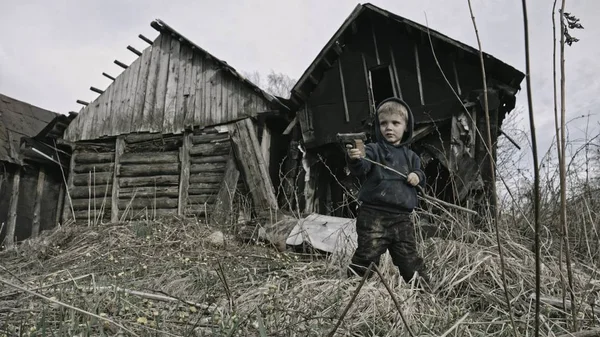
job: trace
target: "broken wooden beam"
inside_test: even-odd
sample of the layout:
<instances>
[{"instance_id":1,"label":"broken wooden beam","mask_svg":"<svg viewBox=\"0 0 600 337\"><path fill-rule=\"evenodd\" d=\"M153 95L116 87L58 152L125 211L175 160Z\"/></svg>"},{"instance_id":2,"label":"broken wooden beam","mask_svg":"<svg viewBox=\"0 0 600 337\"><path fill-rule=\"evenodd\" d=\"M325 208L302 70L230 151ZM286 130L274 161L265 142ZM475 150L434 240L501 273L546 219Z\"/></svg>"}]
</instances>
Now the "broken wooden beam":
<instances>
[{"instance_id":1,"label":"broken wooden beam","mask_svg":"<svg viewBox=\"0 0 600 337\"><path fill-rule=\"evenodd\" d=\"M121 62L117 60L114 60L114 63L125 69L129 68L128 67L128 66Z\"/></svg>"},{"instance_id":2,"label":"broken wooden beam","mask_svg":"<svg viewBox=\"0 0 600 337\"><path fill-rule=\"evenodd\" d=\"M8 217L6 229L6 235L4 241L6 249L11 249L14 245L14 240L17 218L17 213L18 205L21 170L19 166L14 173L13 177L11 194L9 204Z\"/></svg>"},{"instance_id":3,"label":"broken wooden beam","mask_svg":"<svg viewBox=\"0 0 600 337\"><path fill-rule=\"evenodd\" d=\"M349 114L348 103L347 99L343 72L342 68L341 59L339 59L338 62L338 67L341 85L342 94L344 107L345 117L345 119L346 123L350 122L350 118Z\"/></svg>"},{"instance_id":4,"label":"broken wooden beam","mask_svg":"<svg viewBox=\"0 0 600 337\"><path fill-rule=\"evenodd\" d=\"M127 48L129 50L138 56L141 56L142 54L142 53L130 45L128 45Z\"/></svg>"},{"instance_id":5,"label":"broken wooden beam","mask_svg":"<svg viewBox=\"0 0 600 337\"><path fill-rule=\"evenodd\" d=\"M297 115L296 117L293 118L293 119L288 125L282 134L285 135L289 135L297 123L298 119Z\"/></svg>"},{"instance_id":6,"label":"broken wooden beam","mask_svg":"<svg viewBox=\"0 0 600 337\"><path fill-rule=\"evenodd\" d=\"M115 81L115 78L112 76L104 72L103 71L102 75L112 80L113 81Z\"/></svg>"},{"instance_id":7,"label":"broken wooden beam","mask_svg":"<svg viewBox=\"0 0 600 337\"><path fill-rule=\"evenodd\" d=\"M81 100L77 100L76 103L86 106L89 105L89 102L88 102Z\"/></svg>"},{"instance_id":8,"label":"broken wooden beam","mask_svg":"<svg viewBox=\"0 0 600 337\"><path fill-rule=\"evenodd\" d=\"M424 98L423 87L421 73L419 57L418 46L416 43L414 46L414 53L416 68L419 92L421 105L425 105Z\"/></svg>"},{"instance_id":9,"label":"broken wooden beam","mask_svg":"<svg viewBox=\"0 0 600 337\"><path fill-rule=\"evenodd\" d=\"M143 35L141 34L139 34L138 37L150 45L153 45L153 41L152 41Z\"/></svg>"},{"instance_id":10,"label":"broken wooden beam","mask_svg":"<svg viewBox=\"0 0 600 337\"><path fill-rule=\"evenodd\" d=\"M90 90L99 94L103 94L104 92L103 90L96 88L92 86L91 85Z\"/></svg>"}]
</instances>

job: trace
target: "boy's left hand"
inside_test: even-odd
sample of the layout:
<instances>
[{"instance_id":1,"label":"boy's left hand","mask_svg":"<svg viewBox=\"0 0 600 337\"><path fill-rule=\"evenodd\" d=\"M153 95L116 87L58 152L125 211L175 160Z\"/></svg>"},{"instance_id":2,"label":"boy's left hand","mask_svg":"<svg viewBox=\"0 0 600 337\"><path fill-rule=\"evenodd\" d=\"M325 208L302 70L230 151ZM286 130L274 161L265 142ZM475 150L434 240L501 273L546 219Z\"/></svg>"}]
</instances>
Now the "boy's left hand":
<instances>
[{"instance_id":1,"label":"boy's left hand","mask_svg":"<svg viewBox=\"0 0 600 337\"><path fill-rule=\"evenodd\" d=\"M407 181L410 185L415 186L416 186L419 184L420 180L417 174L413 172L411 172L407 177Z\"/></svg>"}]
</instances>

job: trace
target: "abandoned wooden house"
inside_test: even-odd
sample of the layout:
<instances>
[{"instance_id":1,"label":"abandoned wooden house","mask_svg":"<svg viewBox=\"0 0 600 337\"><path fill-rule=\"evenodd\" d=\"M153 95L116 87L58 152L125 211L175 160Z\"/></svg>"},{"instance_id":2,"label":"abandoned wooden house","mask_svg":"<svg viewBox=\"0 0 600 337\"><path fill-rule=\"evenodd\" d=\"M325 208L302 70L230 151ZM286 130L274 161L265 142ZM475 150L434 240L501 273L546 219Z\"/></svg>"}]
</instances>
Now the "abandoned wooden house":
<instances>
[{"instance_id":1,"label":"abandoned wooden house","mask_svg":"<svg viewBox=\"0 0 600 337\"><path fill-rule=\"evenodd\" d=\"M59 220L57 210L61 207L64 183L60 163L69 156L56 146L56 138L62 135L62 130L68 124L70 117L58 114L0 94L0 243L8 248L16 242L30 237L36 237L41 231L52 228Z\"/></svg>"},{"instance_id":2,"label":"abandoned wooden house","mask_svg":"<svg viewBox=\"0 0 600 337\"><path fill-rule=\"evenodd\" d=\"M233 212L232 201L237 186L247 194L252 208L257 212L278 209L272 181L277 179L277 173L270 175L269 171L277 170L276 164L287 152L286 142L281 141L282 134L289 121L289 109L277 98L265 92L239 74L235 69L198 46L160 20L155 20L150 25L160 33L153 41L140 36L149 46L140 52L131 47L127 48L139 56L129 65L114 61L125 69L118 77L110 77L113 81L105 90L94 89L100 94L92 103L80 102L85 105L64 133L64 142L72 148L68 182L68 199L63 210L63 218L95 222L109 219L113 221L157 217L171 214L215 218L219 221L226 221Z\"/></svg>"},{"instance_id":3,"label":"abandoned wooden house","mask_svg":"<svg viewBox=\"0 0 600 337\"><path fill-rule=\"evenodd\" d=\"M411 147L421 158L428 181L428 187L437 197L450 202L465 204L469 200L479 200L482 205L494 202L484 193L491 184L491 171L484 144L478 134L486 135L483 101L483 89L478 50L421 25L370 4L359 4L320 52L292 89L290 105L296 113L300 133L292 139L290 160L286 164L286 173L293 177L307 170L307 176L288 180L288 190L295 190L304 196L295 201L301 211L340 216L351 216L351 210L347 207L352 184L344 169L345 165L342 148L336 143L336 133L365 132L372 134L374 110L379 101L392 96L400 97L410 105L415 117L415 132ZM484 53L493 143L497 140L503 118L515 107L515 95L519 90L524 74L488 54ZM304 143L306 155L302 156L296 149L299 143Z\"/></svg>"}]
</instances>

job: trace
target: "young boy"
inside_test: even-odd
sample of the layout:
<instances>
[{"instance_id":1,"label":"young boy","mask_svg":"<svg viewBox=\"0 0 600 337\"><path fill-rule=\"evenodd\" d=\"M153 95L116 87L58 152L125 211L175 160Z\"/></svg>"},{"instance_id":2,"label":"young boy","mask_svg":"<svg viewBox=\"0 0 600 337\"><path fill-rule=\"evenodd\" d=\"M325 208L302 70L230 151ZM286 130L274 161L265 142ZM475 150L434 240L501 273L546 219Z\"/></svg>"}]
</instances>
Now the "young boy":
<instances>
[{"instance_id":1,"label":"young boy","mask_svg":"<svg viewBox=\"0 0 600 337\"><path fill-rule=\"evenodd\" d=\"M398 98L392 97L381 102L377 108L375 133L377 142L365 145L365 155L360 150L353 148L348 149L347 158L349 168L353 175L365 178L359 193L360 208L356 224L358 246L348 270L349 276L354 273L363 276L371 262L378 264L382 254L388 249L395 265L399 268L400 274L406 282L410 282L417 271L423 283L429 284L423 259L418 255L410 214L418 204L416 185L424 186L425 178L420 166L420 159L414 152L407 148L406 144L412 137L414 121L408 105ZM363 156L371 160L387 166L405 174L407 178L402 177L396 173L364 160Z\"/></svg>"}]
</instances>

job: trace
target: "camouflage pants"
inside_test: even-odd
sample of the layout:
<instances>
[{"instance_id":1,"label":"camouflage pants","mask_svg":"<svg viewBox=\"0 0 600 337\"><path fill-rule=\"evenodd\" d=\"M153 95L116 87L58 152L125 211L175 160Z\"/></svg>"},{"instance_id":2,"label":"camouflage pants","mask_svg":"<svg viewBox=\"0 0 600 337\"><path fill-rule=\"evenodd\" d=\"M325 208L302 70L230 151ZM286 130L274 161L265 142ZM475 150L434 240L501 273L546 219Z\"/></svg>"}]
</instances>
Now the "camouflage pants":
<instances>
[{"instance_id":1,"label":"camouflage pants","mask_svg":"<svg viewBox=\"0 0 600 337\"><path fill-rule=\"evenodd\" d=\"M366 208L361 208L356 224L358 246L354 254L348 273L350 276L353 270L358 275L363 276L372 262L378 264L381 256L388 248L394 264L398 267L402 277L406 282L410 282L417 271L422 280L429 284L424 261L418 254L414 232L414 228L409 214L396 215L389 214Z\"/></svg>"}]
</instances>

